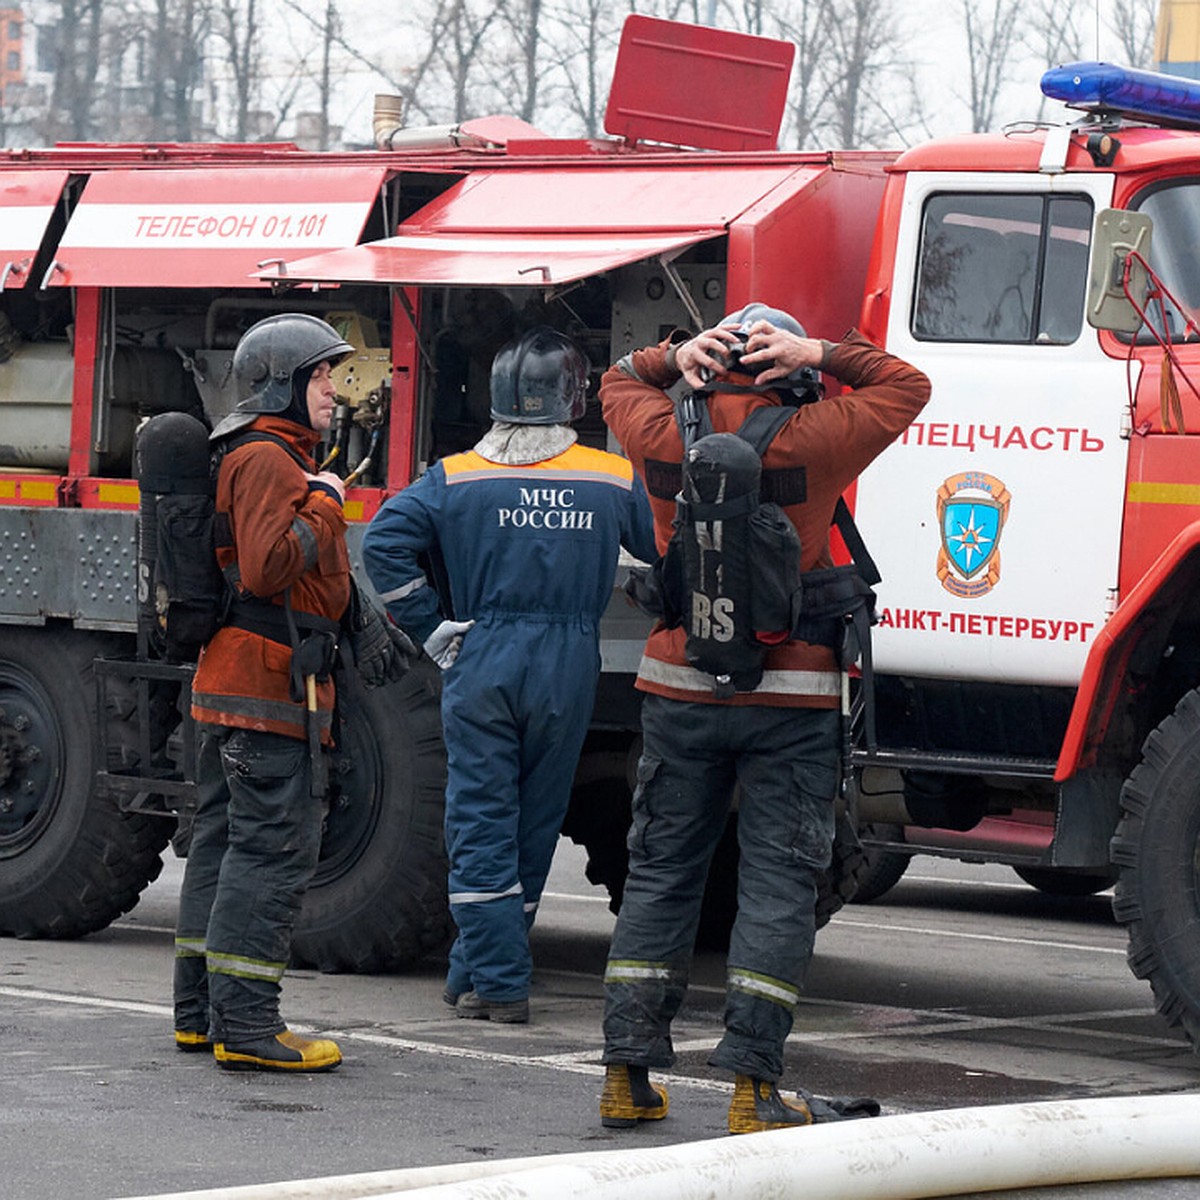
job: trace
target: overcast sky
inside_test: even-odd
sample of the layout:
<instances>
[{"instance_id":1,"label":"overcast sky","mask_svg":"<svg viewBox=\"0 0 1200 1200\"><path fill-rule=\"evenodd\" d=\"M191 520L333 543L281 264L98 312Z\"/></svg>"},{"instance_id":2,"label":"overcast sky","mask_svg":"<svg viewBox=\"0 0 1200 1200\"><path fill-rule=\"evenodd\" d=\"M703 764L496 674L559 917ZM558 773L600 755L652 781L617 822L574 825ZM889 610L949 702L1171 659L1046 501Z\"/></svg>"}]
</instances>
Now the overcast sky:
<instances>
[{"instance_id":1,"label":"overcast sky","mask_svg":"<svg viewBox=\"0 0 1200 1200\"><path fill-rule=\"evenodd\" d=\"M968 90L960 0L900 0L899 10L905 35L896 57L913 61L932 135L964 133L969 126ZM398 71L405 61L407 38L393 6L379 4L377 0L341 0L340 5L347 39L366 54ZM369 141L374 94L387 89L386 84L360 64L343 61L333 121L343 124L348 141ZM1036 118L1041 98L1038 85L1043 65L1027 55L1014 62L1013 78L1003 92L998 116L1001 123ZM1119 62L1119 51L1106 23L1111 0L1092 0L1081 23L1087 43L1084 56ZM289 39L298 44L312 35L284 0L266 0L275 20L294 27ZM324 0L295 0L317 14L324 10ZM1056 104L1047 114L1058 118L1066 111ZM547 132L561 132L547 122Z\"/></svg>"}]
</instances>

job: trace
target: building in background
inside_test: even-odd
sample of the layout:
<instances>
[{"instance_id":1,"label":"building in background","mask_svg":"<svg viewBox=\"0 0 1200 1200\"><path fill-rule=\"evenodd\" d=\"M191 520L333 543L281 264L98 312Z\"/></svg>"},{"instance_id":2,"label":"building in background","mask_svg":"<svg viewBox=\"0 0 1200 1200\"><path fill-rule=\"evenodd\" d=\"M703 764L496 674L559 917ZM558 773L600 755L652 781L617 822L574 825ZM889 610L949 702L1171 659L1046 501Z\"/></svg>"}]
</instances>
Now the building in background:
<instances>
[{"instance_id":1,"label":"building in background","mask_svg":"<svg viewBox=\"0 0 1200 1200\"><path fill-rule=\"evenodd\" d=\"M24 15L19 7L0 7L0 103L2 105L11 88L24 86Z\"/></svg>"},{"instance_id":2,"label":"building in background","mask_svg":"<svg viewBox=\"0 0 1200 1200\"><path fill-rule=\"evenodd\" d=\"M1155 57L1160 71L1200 80L1200 0L1161 0L1156 35Z\"/></svg>"}]
</instances>

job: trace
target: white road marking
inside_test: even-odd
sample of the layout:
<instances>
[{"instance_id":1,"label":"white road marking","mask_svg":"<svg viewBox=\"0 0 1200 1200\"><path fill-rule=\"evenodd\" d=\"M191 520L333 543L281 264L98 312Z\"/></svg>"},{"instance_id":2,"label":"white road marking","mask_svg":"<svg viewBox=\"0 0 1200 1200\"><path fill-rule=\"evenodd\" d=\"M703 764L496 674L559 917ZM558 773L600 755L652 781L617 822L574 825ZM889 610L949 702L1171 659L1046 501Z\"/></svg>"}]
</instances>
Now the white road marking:
<instances>
[{"instance_id":1,"label":"white road marking","mask_svg":"<svg viewBox=\"0 0 1200 1200\"><path fill-rule=\"evenodd\" d=\"M1033 947L1125 956L1125 947L1105 947L1067 942L989 934L970 933L941 928L895 924L888 922L859 921L842 917L833 917L830 922L830 926L842 926L885 933L901 932L950 939L991 942Z\"/></svg>"},{"instance_id":2,"label":"white road marking","mask_svg":"<svg viewBox=\"0 0 1200 1200\"><path fill-rule=\"evenodd\" d=\"M580 1052L578 1059L571 1055L542 1055L526 1056L353 1030L325 1029L322 1036L346 1041L432 1055L443 1058L479 1061L514 1067L539 1067L575 1074L602 1077L605 1069L598 1061L601 1051L600 1045ZM174 1014L170 1006L117 1000L27 988L0 986L0 996L127 1012L169 1018ZM732 1083L722 1080L710 1080L656 1072L654 1077L665 1082L701 1090L731 1092ZM315 1032L313 1028L294 1022L290 1028L303 1033ZM76 1064L69 1067L48 1069L79 1070L83 1068ZM94 1064L99 1069L111 1064Z\"/></svg>"},{"instance_id":3,"label":"white road marking","mask_svg":"<svg viewBox=\"0 0 1200 1200\"><path fill-rule=\"evenodd\" d=\"M971 877L930 876L906 873L898 883L913 882L1015 891L1033 895L1037 890L1030 885L1015 879L1011 882L988 880ZM1093 894L1100 896L1110 895L1112 891L1111 887ZM1090 897L1079 897L1085 899Z\"/></svg>"}]
</instances>

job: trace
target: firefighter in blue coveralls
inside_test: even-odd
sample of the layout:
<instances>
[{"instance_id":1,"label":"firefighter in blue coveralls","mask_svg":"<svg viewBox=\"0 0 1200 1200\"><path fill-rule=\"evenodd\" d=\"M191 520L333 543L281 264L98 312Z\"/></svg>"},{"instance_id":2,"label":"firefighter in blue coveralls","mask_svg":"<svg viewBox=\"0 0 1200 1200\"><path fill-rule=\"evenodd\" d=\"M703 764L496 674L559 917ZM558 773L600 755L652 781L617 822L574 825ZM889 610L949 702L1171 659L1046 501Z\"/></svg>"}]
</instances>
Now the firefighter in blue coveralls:
<instances>
[{"instance_id":1,"label":"firefighter in blue coveralls","mask_svg":"<svg viewBox=\"0 0 1200 1200\"><path fill-rule=\"evenodd\" d=\"M571 340L541 325L505 345L494 358L490 380L492 428L471 451L447 457L383 505L366 532L362 549L365 569L396 623L418 641L445 672L441 716L449 761L445 822L451 912L458 927L443 996L461 1017L516 1023L528 1021L531 966L528 937L566 811L578 756L589 724L600 668L598 623L611 595L620 544L643 561L655 557L652 519L643 486L624 458L578 444L570 422L584 415L587 361ZM445 562L453 613L445 613L417 558L436 546Z\"/></svg>"}]
</instances>

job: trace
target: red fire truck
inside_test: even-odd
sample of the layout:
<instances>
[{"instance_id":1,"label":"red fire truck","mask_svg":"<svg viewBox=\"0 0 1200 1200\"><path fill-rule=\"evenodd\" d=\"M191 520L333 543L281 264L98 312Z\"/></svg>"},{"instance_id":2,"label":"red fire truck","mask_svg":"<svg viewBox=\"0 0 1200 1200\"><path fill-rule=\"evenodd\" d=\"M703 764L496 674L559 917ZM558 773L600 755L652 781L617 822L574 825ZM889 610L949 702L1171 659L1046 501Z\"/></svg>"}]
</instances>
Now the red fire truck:
<instances>
[{"instance_id":1,"label":"red fire truck","mask_svg":"<svg viewBox=\"0 0 1200 1200\"><path fill-rule=\"evenodd\" d=\"M340 469L361 471L347 496L353 547L381 501L441 456L473 445L488 424L488 372L494 350L532 322L556 325L584 347L596 375L625 352L759 299L795 313L814 334L836 338L853 324L932 376L934 397L918 423L864 475L853 498L860 528L883 573L874 651L877 745L857 747L846 823L862 827L868 895L882 891L916 851L1009 864L1047 891L1095 891L1117 880L1116 916L1129 927L1133 971L1151 982L1163 1015L1200 1041L1200 641L1200 480L1189 438L1200 430L1197 243L1200 237L1200 110L1185 84L1155 110L1132 72L1102 84L1085 69L1062 97L1082 111L1078 122L933 142L903 154L775 150L793 51L788 44L633 16L626 26L603 139L554 139L513 118L483 118L449 130L404 130L382 114L375 149L318 155L286 145L75 145L0 153L0 933L73 937L103 927L136 903L173 837L182 851L192 790L187 668L153 656L134 464L134 430L146 416L177 409L216 420L235 404L229 360L241 332L270 311L313 311L332 321L359 351L340 371L341 404L328 449ZM444 773L435 670L421 667L382 692L345 688L321 862L300 922L296 960L328 970L396 969L443 943L447 931L440 829ZM633 681L646 624L615 586L602 643L604 675L565 833L589 847L589 875L619 898L638 713ZM719 932L731 917L735 819L711 880L706 929ZM857 885L862 857L850 836L840 843L821 908L826 918ZM579 427L585 442L613 445L594 404Z\"/></svg>"}]
</instances>

